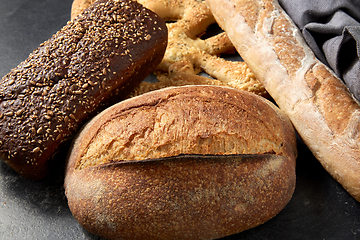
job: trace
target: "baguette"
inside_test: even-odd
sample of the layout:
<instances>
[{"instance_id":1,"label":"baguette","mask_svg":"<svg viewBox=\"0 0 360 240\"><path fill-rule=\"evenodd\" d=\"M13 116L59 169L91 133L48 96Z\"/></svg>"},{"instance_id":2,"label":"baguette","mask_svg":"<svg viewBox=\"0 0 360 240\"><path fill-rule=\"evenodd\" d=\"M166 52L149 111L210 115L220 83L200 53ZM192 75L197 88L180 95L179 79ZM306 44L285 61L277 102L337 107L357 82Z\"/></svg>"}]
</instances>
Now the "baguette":
<instances>
[{"instance_id":1,"label":"baguette","mask_svg":"<svg viewBox=\"0 0 360 240\"><path fill-rule=\"evenodd\" d=\"M206 0L206 1L219 25L223 28L241 56L279 106L289 117L302 139L322 165L356 200L360 201L360 138L359 134L360 122L360 106L344 84L332 71L317 59L304 41L299 30L281 7L276 0Z\"/></svg>"},{"instance_id":2,"label":"baguette","mask_svg":"<svg viewBox=\"0 0 360 240\"><path fill-rule=\"evenodd\" d=\"M154 13L134 1L120 0L99 0L75 19L71 21L37 49L22 63L0 80L0 158L23 176L30 179L40 179L46 175L50 160L62 144L69 140L85 121L110 104L122 100L160 63L165 51L167 42L167 31L165 22Z\"/></svg>"},{"instance_id":3,"label":"baguette","mask_svg":"<svg viewBox=\"0 0 360 240\"><path fill-rule=\"evenodd\" d=\"M70 210L79 223L86 229L92 233L108 239L214 239L237 233L264 223L279 213L291 199L295 186L295 165L297 153L295 131L286 115L266 99L249 92L226 87L214 86L186 86L167 88L147 93L124 101L112 106L99 114L83 128L75 139L69 154L66 170L64 187Z\"/></svg>"}]
</instances>

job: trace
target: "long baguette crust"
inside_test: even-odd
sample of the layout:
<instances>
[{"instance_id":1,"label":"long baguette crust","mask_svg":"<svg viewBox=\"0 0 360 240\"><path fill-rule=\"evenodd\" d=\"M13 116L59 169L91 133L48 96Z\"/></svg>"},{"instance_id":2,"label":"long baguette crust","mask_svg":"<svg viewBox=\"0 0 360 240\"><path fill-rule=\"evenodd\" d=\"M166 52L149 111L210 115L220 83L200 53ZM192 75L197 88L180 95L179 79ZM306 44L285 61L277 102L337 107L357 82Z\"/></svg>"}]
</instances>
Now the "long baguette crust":
<instances>
[{"instance_id":1,"label":"long baguette crust","mask_svg":"<svg viewBox=\"0 0 360 240\"><path fill-rule=\"evenodd\" d=\"M167 31L165 23L161 18L135 1L127 0L99 0L85 11L77 18L70 22L37 49L22 63L0 80L0 158L22 175L31 179L38 179L45 176L49 161L62 143L70 139L82 124L97 112L112 103L123 99L160 63L165 51L167 42Z\"/></svg>"},{"instance_id":2,"label":"long baguette crust","mask_svg":"<svg viewBox=\"0 0 360 240\"><path fill-rule=\"evenodd\" d=\"M206 0L218 23L225 31L239 53L279 106L290 118L299 134L310 149L326 170L356 199L360 202L360 138L359 134L360 122L360 106L340 79L335 76L333 72L318 60L304 41L298 29L280 6L276 0Z\"/></svg>"}]
</instances>

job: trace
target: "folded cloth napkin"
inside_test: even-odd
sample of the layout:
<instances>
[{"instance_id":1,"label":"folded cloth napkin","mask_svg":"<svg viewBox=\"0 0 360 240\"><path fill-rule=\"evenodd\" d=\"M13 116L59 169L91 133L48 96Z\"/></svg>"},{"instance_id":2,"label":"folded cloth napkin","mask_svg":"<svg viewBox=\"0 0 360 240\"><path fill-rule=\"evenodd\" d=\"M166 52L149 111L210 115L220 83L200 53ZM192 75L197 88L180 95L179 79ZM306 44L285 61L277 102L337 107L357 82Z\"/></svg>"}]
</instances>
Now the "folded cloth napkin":
<instances>
[{"instance_id":1,"label":"folded cloth napkin","mask_svg":"<svg viewBox=\"0 0 360 240\"><path fill-rule=\"evenodd\" d=\"M357 99L360 100L360 0L279 0L280 4L300 29L306 41L318 58L332 69L345 83Z\"/></svg>"}]
</instances>

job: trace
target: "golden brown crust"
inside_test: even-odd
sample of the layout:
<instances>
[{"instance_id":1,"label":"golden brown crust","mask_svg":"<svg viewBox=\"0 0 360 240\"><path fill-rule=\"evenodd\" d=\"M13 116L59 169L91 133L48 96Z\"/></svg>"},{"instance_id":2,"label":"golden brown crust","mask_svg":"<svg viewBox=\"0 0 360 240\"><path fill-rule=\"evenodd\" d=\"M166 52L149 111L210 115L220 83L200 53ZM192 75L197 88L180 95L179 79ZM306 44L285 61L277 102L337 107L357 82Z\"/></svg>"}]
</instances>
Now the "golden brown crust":
<instances>
[{"instance_id":1,"label":"golden brown crust","mask_svg":"<svg viewBox=\"0 0 360 240\"><path fill-rule=\"evenodd\" d=\"M269 107L267 103L255 97L229 90L224 91L223 88L203 88L195 86L191 88L180 88L168 89L136 98L121 104L121 107L113 107L98 116L92 129L88 129L86 138L88 142L83 140L80 152L81 156L75 168L79 169L111 162L115 160L136 160L151 159L174 156L181 154L259 154L272 153L278 155L288 155L281 143L285 140L289 140L283 131L291 129L291 125L284 127L284 123L277 120L280 113ZM244 133L245 129L252 129L247 131L252 131ZM253 105L248 105L247 102L253 102Z\"/></svg>"},{"instance_id":2,"label":"golden brown crust","mask_svg":"<svg viewBox=\"0 0 360 240\"><path fill-rule=\"evenodd\" d=\"M210 25L215 24L215 21L204 1L190 0L139 0L137 1L156 13L166 21L169 33L169 39L167 49L164 57L154 73L158 77L159 83L141 83L139 87L132 95L140 94L150 90L159 89L163 87L176 86L183 84L196 85L200 80L203 84L228 86L242 90L246 90L261 95L266 96L267 94L263 87L255 77L244 62L240 61L232 62L221 57L221 54L234 52L235 50L227 35L223 32L208 38L202 39L202 35L206 33L207 29ZM87 0L74 0L73 5L74 8L84 7L91 2ZM199 72L204 72L212 77L198 76Z\"/></svg>"},{"instance_id":3,"label":"golden brown crust","mask_svg":"<svg viewBox=\"0 0 360 240\"><path fill-rule=\"evenodd\" d=\"M136 2L116 0L100 0L67 24L50 39L42 44L22 63L1 79L0 84L0 153L2 159L22 175L32 179L38 179L45 176L49 161L52 156L59 148L63 142L68 141L85 121L102 109L112 103L124 99L155 67L161 61L166 47L167 33L165 23L162 19ZM138 18L133 17L134 13L142 17Z\"/></svg>"},{"instance_id":4,"label":"golden brown crust","mask_svg":"<svg viewBox=\"0 0 360 240\"><path fill-rule=\"evenodd\" d=\"M357 102L353 100L350 93L344 84L340 81L323 66L319 64L310 69L306 74L305 77L306 82L313 92L314 96L314 102L318 107L326 122L335 134L341 134L345 131L347 126L346 121L350 120L353 113L360 110Z\"/></svg>"},{"instance_id":5,"label":"golden brown crust","mask_svg":"<svg viewBox=\"0 0 360 240\"><path fill-rule=\"evenodd\" d=\"M68 159L65 181L66 194L71 211L77 220L88 230L105 238L138 239L212 239L234 234L261 224L273 217L284 207L291 198L295 185L295 161L297 153L294 129L286 115L266 99L250 93L226 87L206 86L187 86L162 89L126 100L107 109L98 115L84 127L75 140Z\"/></svg>"},{"instance_id":6,"label":"golden brown crust","mask_svg":"<svg viewBox=\"0 0 360 240\"><path fill-rule=\"evenodd\" d=\"M360 121L359 116L360 108L359 104L353 97L342 81L330 70L316 58L304 41L298 29L275 0L206 0L216 19L232 41L242 57L280 107L291 119L299 134L315 156L332 176L343 185L348 192L360 201L360 140L359 131Z\"/></svg>"}]
</instances>

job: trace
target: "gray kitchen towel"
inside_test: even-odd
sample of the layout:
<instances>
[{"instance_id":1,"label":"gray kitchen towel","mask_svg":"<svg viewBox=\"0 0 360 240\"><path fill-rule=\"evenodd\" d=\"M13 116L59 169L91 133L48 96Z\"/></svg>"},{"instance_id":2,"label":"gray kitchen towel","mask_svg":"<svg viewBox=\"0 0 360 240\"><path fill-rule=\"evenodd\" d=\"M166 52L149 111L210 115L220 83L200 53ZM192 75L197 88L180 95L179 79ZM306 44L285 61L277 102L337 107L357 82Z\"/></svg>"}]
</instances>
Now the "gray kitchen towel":
<instances>
[{"instance_id":1,"label":"gray kitchen towel","mask_svg":"<svg viewBox=\"0 0 360 240\"><path fill-rule=\"evenodd\" d=\"M357 99L360 100L360 0L279 0L280 4L300 29L306 41L318 58L332 69L345 83Z\"/></svg>"}]
</instances>

